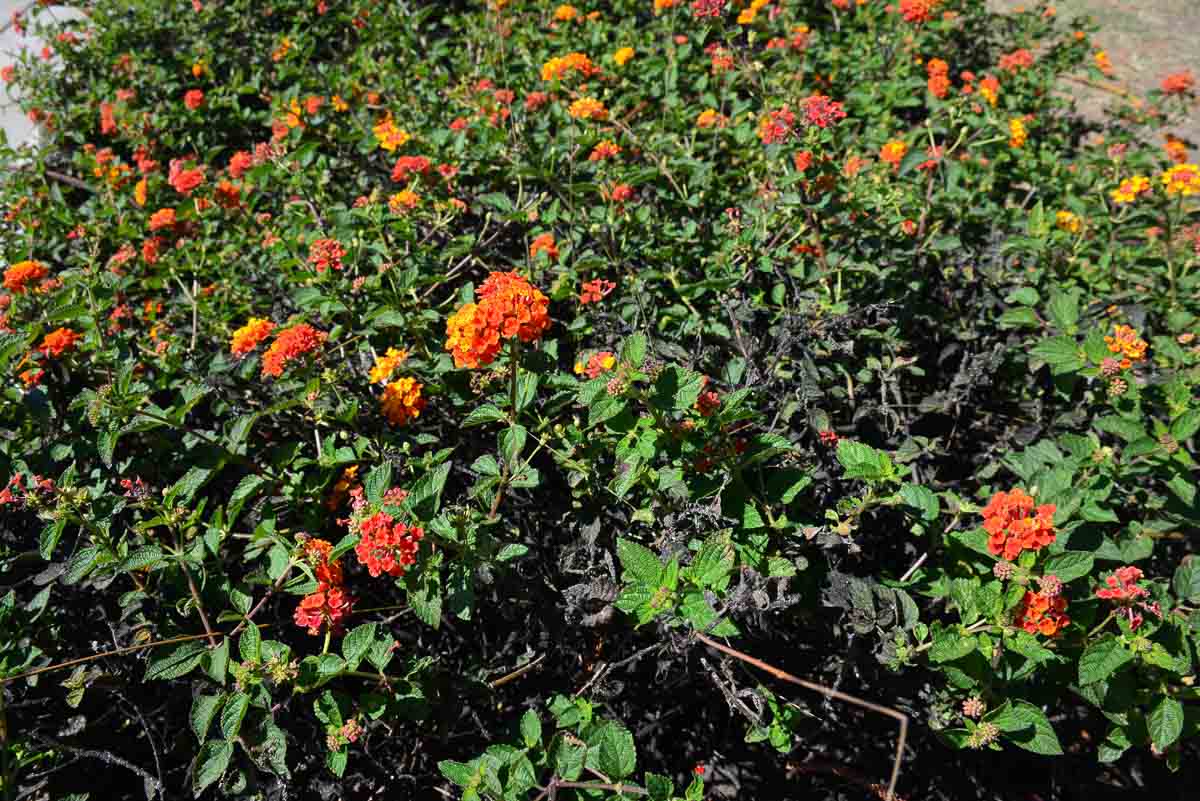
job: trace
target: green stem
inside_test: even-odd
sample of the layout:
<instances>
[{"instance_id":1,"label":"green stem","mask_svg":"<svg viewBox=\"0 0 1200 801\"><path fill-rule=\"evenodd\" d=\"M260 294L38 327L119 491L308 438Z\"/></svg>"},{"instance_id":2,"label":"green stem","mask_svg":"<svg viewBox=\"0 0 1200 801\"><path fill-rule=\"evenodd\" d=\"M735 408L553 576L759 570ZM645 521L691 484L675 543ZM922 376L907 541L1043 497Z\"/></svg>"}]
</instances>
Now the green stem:
<instances>
[{"instance_id":1,"label":"green stem","mask_svg":"<svg viewBox=\"0 0 1200 801\"><path fill-rule=\"evenodd\" d=\"M510 349L510 377L509 400L509 421L510 441L518 422L518 388L520 353L520 339L512 338ZM488 520L495 518L510 476L514 473L507 457L503 462L501 477L496 489L496 493L488 514Z\"/></svg>"},{"instance_id":2,"label":"green stem","mask_svg":"<svg viewBox=\"0 0 1200 801\"><path fill-rule=\"evenodd\" d=\"M327 653L329 649L331 638L332 629L327 626L325 633L323 645L321 653L323 655Z\"/></svg>"}]
</instances>

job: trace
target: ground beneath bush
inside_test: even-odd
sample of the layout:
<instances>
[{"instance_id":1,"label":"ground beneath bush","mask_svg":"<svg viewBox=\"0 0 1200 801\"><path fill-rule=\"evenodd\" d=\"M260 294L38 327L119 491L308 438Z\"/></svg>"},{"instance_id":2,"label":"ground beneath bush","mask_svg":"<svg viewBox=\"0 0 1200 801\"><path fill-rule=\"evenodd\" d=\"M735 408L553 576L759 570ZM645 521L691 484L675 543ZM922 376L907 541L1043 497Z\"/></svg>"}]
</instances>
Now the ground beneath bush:
<instances>
[{"instance_id":1,"label":"ground beneath bush","mask_svg":"<svg viewBox=\"0 0 1200 801\"><path fill-rule=\"evenodd\" d=\"M1092 39L1107 52L1114 68L1114 77L1100 88L1072 82L1063 88L1075 96L1084 115L1092 119L1100 119L1102 110L1125 92L1138 97L1157 87L1165 74L1190 69L1200 76L1200 3L1195 0L1062 0L1054 5L1062 20L1089 14L1102 28ZM1190 143L1193 154L1200 148L1200 113L1193 113L1174 134ZM1008 11L1033 5L1019 0L988 0L989 7L998 11Z\"/></svg>"}]
</instances>

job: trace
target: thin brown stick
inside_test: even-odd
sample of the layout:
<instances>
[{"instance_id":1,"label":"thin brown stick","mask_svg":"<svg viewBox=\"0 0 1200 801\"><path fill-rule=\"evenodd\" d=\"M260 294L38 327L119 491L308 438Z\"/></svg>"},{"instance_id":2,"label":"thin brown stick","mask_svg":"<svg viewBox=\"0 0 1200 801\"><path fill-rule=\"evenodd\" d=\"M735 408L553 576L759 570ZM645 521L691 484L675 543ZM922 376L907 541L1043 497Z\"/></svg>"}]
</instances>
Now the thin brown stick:
<instances>
[{"instance_id":1,"label":"thin brown stick","mask_svg":"<svg viewBox=\"0 0 1200 801\"><path fill-rule=\"evenodd\" d=\"M756 667L782 680L821 694L828 698L839 700L893 718L899 722L899 731L893 768L886 792L885 801L896 801L895 790L903 758L903 752L907 737L908 717L900 711L871 702L816 683L799 678L756 658L718 642L700 632L696 632L694 637L712 648Z\"/></svg>"},{"instance_id":2,"label":"thin brown stick","mask_svg":"<svg viewBox=\"0 0 1200 801\"><path fill-rule=\"evenodd\" d=\"M187 567L182 554L180 554L177 561L187 580L188 586L211 646L215 647L217 643L214 632L204 608L197 586L190 571Z\"/></svg>"},{"instance_id":3,"label":"thin brown stick","mask_svg":"<svg viewBox=\"0 0 1200 801\"><path fill-rule=\"evenodd\" d=\"M121 655L142 650L206 638L208 634L195 634L176 637L112 650L46 666L8 677L0 677L0 686L22 679L75 666L110 656Z\"/></svg>"},{"instance_id":4,"label":"thin brown stick","mask_svg":"<svg viewBox=\"0 0 1200 801\"><path fill-rule=\"evenodd\" d=\"M585 782L563 781L556 780L553 784L554 787L559 788L594 790L603 790L620 793L629 793L637 795L648 795L647 791L634 785L629 785L618 783Z\"/></svg>"},{"instance_id":5,"label":"thin brown stick","mask_svg":"<svg viewBox=\"0 0 1200 801\"><path fill-rule=\"evenodd\" d=\"M510 682L518 678L538 665L545 659L546 654L542 654L530 662L499 678L493 681L489 682L489 687L494 689Z\"/></svg>"}]
</instances>

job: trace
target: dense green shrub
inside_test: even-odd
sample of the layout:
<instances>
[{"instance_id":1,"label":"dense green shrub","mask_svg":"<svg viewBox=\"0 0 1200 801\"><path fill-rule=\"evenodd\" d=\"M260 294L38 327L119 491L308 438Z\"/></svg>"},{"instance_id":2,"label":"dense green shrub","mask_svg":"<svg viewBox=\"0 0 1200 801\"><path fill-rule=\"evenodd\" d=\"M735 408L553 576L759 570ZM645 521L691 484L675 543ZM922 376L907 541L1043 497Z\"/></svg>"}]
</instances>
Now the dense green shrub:
<instances>
[{"instance_id":1,"label":"dense green shrub","mask_svg":"<svg viewBox=\"0 0 1200 801\"><path fill-rule=\"evenodd\" d=\"M908 761L897 787L914 798L1014 797L1058 756L1080 777L1158 775L1196 755L1200 566L1195 560L1200 303L1200 174L1184 144L1155 138L1194 101L1188 73L1094 125L1076 117L1058 79L1105 70L1085 27L1042 6L1002 17L966 0L617 1L577 8L532 0L464 2L96 0L72 23L32 10L20 22L49 40L58 67L30 52L3 75L45 133L44 147L4 151L0 443L0 552L11 589L1 603L5 797L93 790L60 768L98 757L163 798L193 791L247 798L429 796L455 785L463 798L780 797L813 781L835 793L888 795L893 750ZM1005 778L943 769L953 749L1004 751Z\"/></svg>"}]
</instances>

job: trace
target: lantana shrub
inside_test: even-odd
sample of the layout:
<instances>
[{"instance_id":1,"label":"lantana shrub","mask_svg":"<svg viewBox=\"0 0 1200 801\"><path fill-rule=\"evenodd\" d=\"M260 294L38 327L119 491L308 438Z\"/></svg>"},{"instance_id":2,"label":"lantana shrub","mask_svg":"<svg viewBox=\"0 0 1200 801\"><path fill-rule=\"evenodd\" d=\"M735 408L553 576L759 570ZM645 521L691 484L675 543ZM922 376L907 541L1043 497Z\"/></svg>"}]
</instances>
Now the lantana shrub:
<instances>
[{"instance_id":1,"label":"lantana shrub","mask_svg":"<svg viewBox=\"0 0 1200 801\"><path fill-rule=\"evenodd\" d=\"M1122 95L1099 122L1076 115L1066 81L1101 82L1115 71L1087 22L1038 3L1002 16L974 0L624 0L577 6L532 0L381 3L374 0L94 0L69 22L34 4L8 22L48 43L1 66L4 85L42 132L40 145L1 149L0 199L0 558L8 587L0 602L2 797L481 798L1058 798L1170 788L1197 754L1200 623L1196 438L1200 425L1200 166L1172 126L1196 110L1195 79L1183 64L1144 99Z\"/></svg>"}]
</instances>

